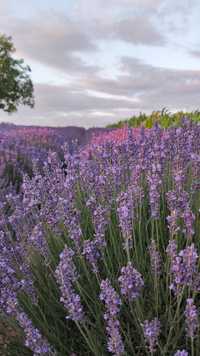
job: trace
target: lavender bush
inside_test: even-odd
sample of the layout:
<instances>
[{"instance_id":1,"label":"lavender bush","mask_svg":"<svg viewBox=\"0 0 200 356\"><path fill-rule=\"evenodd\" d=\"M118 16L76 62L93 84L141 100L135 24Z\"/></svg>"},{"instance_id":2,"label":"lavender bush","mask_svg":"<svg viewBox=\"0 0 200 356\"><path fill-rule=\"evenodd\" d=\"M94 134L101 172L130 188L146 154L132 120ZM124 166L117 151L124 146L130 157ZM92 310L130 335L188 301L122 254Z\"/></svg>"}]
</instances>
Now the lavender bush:
<instances>
[{"instance_id":1,"label":"lavender bush","mask_svg":"<svg viewBox=\"0 0 200 356\"><path fill-rule=\"evenodd\" d=\"M156 126L150 130L138 130L136 137L128 131L125 140L92 144L84 150L73 152L65 147L63 152L64 164L55 152L50 152L41 170L34 163L32 176L24 174L22 188L17 195L14 191L7 192L1 201L0 242L0 301L1 315L23 331L25 347L34 355L88 355L144 356L149 355L183 355L198 356L200 348L199 323L200 294L200 243L199 239L200 227L199 215L200 211L200 126L185 120L181 127L163 130Z\"/></svg>"}]
</instances>

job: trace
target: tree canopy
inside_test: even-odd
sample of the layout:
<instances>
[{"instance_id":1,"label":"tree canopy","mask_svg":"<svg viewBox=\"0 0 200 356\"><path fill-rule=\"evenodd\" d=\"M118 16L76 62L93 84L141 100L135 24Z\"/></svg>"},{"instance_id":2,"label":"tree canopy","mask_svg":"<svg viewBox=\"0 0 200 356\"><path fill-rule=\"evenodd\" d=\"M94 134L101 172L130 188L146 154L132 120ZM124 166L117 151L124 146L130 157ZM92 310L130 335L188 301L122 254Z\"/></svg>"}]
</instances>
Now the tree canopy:
<instances>
[{"instance_id":1,"label":"tree canopy","mask_svg":"<svg viewBox=\"0 0 200 356\"><path fill-rule=\"evenodd\" d=\"M24 64L24 59L17 59L13 57L13 53L15 52L15 48L12 41L12 38L2 34L0 34L0 108L6 112L11 113L17 111L17 107L21 104L26 105L33 107L34 105L33 84L30 78L30 74L31 70L29 66Z\"/></svg>"}]
</instances>

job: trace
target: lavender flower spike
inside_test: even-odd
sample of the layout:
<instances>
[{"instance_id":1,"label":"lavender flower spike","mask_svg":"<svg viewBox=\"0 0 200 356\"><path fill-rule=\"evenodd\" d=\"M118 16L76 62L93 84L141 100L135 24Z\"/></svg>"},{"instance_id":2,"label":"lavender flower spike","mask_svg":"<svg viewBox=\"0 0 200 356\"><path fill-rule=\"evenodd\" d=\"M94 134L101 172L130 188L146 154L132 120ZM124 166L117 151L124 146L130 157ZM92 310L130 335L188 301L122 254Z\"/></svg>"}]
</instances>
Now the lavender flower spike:
<instances>
[{"instance_id":1,"label":"lavender flower spike","mask_svg":"<svg viewBox=\"0 0 200 356\"><path fill-rule=\"evenodd\" d=\"M166 249L166 252L169 258L172 260L176 257L177 253L177 244L176 240L170 240Z\"/></svg>"},{"instance_id":2,"label":"lavender flower spike","mask_svg":"<svg viewBox=\"0 0 200 356\"><path fill-rule=\"evenodd\" d=\"M170 289L174 291L176 295L179 294L182 289L183 286L188 286L193 290L196 288L195 283L196 285L195 279L197 282L197 273L198 269L197 268L198 256L197 251L193 243L192 245L188 246L184 249L179 252L178 256L173 255L173 260L172 258L171 264L172 284L170 285Z\"/></svg>"},{"instance_id":3,"label":"lavender flower spike","mask_svg":"<svg viewBox=\"0 0 200 356\"><path fill-rule=\"evenodd\" d=\"M108 337L109 335L107 346L108 344L108 351L112 353L113 355L117 356L121 356L124 352L124 347L119 328L120 326L119 320L117 318L120 309L121 301L119 297L112 286L111 287L110 281L107 279L101 282L101 286L100 301L104 301L106 308L106 312L104 315L104 320L106 321L107 325L106 329L107 331Z\"/></svg>"},{"instance_id":4,"label":"lavender flower spike","mask_svg":"<svg viewBox=\"0 0 200 356\"><path fill-rule=\"evenodd\" d=\"M130 261L126 267L122 267L120 276L118 279L119 282L121 287L121 294L125 296L131 301L139 296L142 288L144 286L144 282L141 275L137 270L133 268L133 267Z\"/></svg>"},{"instance_id":5,"label":"lavender flower spike","mask_svg":"<svg viewBox=\"0 0 200 356\"><path fill-rule=\"evenodd\" d=\"M157 279L160 276L161 272L161 257L157 249L156 245L155 240L152 239L150 244L149 249L151 264L151 269L153 274Z\"/></svg>"},{"instance_id":6,"label":"lavender flower spike","mask_svg":"<svg viewBox=\"0 0 200 356\"><path fill-rule=\"evenodd\" d=\"M90 264L94 273L97 273L98 271L97 263L100 256L100 252L99 251L96 242L92 240L85 240L83 243L83 250L82 254Z\"/></svg>"},{"instance_id":7,"label":"lavender flower spike","mask_svg":"<svg viewBox=\"0 0 200 356\"><path fill-rule=\"evenodd\" d=\"M132 225L134 212L133 201L131 194L132 193L126 192L121 192L118 198L117 199L117 204L118 206L117 211L119 219L119 223L122 233L124 240L124 247L125 249L132 248L132 239L133 227Z\"/></svg>"},{"instance_id":8,"label":"lavender flower spike","mask_svg":"<svg viewBox=\"0 0 200 356\"><path fill-rule=\"evenodd\" d=\"M76 268L73 262L74 251L66 246L63 251L60 255L60 262L55 272L55 275L59 285L60 285L61 297L60 301L63 303L69 314L66 318L71 319L75 321L80 321L84 318L83 308L81 304L80 297L79 295L75 293L74 289L73 284L77 280L78 276L76 270Z\"/></svg>"},{"instance_id":9,"label":"lavender flower spike","mask_svg":"<svg viewBox=\"0 0 200 356\"><path fill-rule=\"evenodd\" d=\"M197 309L192 298L188 298L187 301L186 309L185 310L186 324L187 336L193 339L194 338L196 333L199 326Z\"/></svg>"},{"instance_id":10,"label":"lavender flower spike","mask_svg":"<svg viewBox=\"0 0 200 356\"><path fill-rule=\"evenodd\" d=\"M156 318L151 321L145 320L143 324L142 324L145 340L148 345L149 351L152 355L155 352L157 343L158 343L158 337L160 333L160 321Z\"/></svg>"},{"instance_id":11,"label":"lavender flower spike","mask_svg":"<svg viewBox=\"0 0 200 356\"><path fill-rule=\"evenodd\" d=\"M34 327L31 321L24 312L18 313L17 318L17 319L20 325L23 329L25 334L25 346L29 348L29 349L33 351L33 356L44 355L53 355L53 350L51 346L48 343L42 336L39 331L39 330Z\"/></svg>"},{"instance_id":12,"label":"lavender flower spike","mask_svg":"<svg viewBox=\"0 0 200 356\"><path fill-rule=\"evenodd\" d=\"M189 355L187 351L185 350L177 350L177 352L173 355L176 356L188 356Z\"/></svg>"}]
</instances>

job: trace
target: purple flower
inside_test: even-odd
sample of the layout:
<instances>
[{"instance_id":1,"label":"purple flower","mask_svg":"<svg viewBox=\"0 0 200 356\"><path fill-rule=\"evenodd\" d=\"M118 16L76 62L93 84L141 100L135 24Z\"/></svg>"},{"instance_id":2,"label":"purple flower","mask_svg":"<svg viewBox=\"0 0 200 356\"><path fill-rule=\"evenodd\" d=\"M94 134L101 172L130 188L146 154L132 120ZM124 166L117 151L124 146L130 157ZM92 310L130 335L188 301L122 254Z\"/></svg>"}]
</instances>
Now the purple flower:
<instances>
[{"instance_id":1,"label":"purple flower","mask_svg":"<svg viewBox=\"0 0 200 356\"><path fill-rule=\"evenodd\" d=\"M190 238L194 235L194 226L195 216L192 212L189 206L184 210L183 214L182 212L182 217L185 224L185 229L186 237L187 235L189 239Z\"/></svg>"},{"instance_id":2,"label":"purple flower","mask_svg":"<svg viewBox=\"0 0 200 356\"><path fill-rule=\"evenodd\" d=\"M32 232L28 238L28 242L37 249L38 249L43 256L48 256L48 248L43 229L43 227L41 223L37 223L39 224L35 225L32 231Z\"/></svg>"},{"instance_id":3,"label":"purple flower","mask_svg":"<svg viewBox=\"0 0 200 356\"><path fill-rule=\"evenodd\" d=\"M156 245L155 240L152 239L149 248L150 257L151 265L151 269L153 274L157 279L160 276L161 272L161 258L160 254L157 249Z\"/></svg>"},{"instance_id":4,"label":"purple flower","mask_svg":"<svg viewBox=\"0 0 200 356\"><path fill-rule=\"evenodd\" d=\"M172 283L170 287L175 293L176 294L178 294L181 290L183 286L188 286L193 289L197 288L196 287L196 282L195 282L198 274L197 269L197 265L198 255L196 249L192 243L191 245L187 247L179 252L178 256L174 256L173 260L171 261L171 265Z\"/></svg>"},{"instance_id":5,"label":"purple flower","mask_svg":"<svg viewBox=\"0 0 200 356\"><path fill-rule=\"evenodd\" d=\"M121 293L131 301L139 296L141 292L142 287L144 286L144 282L140 273L135 269L133 267L130 261L127 266L121 268L121 275L118 279L121 289Z\"/></svg>"},{"instance_id":6,"label":"purple flower","mask_svg":"<svg viewBox=\"0 0 200 356\"><path fill-rule=\"evenodd\" d=\"M33 285L32 277L29 266L27 265L26 261L23 257L24 252L20 245L21 244L14 244L10 235L4 233L2 230L0 233L0 308L6 313L15 316L18 309L17 295L20 291L24 290L31 298L34 303L36 299L35 291ZM18 274L20 273L20 279Z\"/></svg>"},{"instance_id":7,"label":"purple flower","mask_svg":"<svg viewBox=\"0 0 200 356\"><path fill-rule=\"evenodd\" d=\"M160 322L160 321L156 318L151 321L145 320L143 324L142 325L143 330L146 343L148 344L149 351L150 353L154 353L156 350L156 346L158 342L158 339L160 332L161 327Z\"/></svg>"},{"instance_id":8,"label":"purple flower","mask_svg":"<svg viewBox=\"0 0 200 356\"><path fill-rule=\"evenodd\" d=\"M176 168L178 167L174 167L173 172L173 177L176 189L180 191L181 190L183 189L185 181L186 178L184 173L183 168L181 169Z\"/></svg>"},{"instance_id":9,"label":"purple flower","mask_svg":"<svg viewBox=\"0 0 200 356\"><path fill-rule=\"evenodd\" d=\"M180 226L178 224L178 220L182 219L184 225L184 229L183 231L189 239L190 238L191 238L194 233L193 224L194 226L195 215L192 213L189 202L189 195L186 191L178 189L177 190L166 193L168 206L171 214L167 217L168 225L171 235L175 234L180 230Z\"/></svg>"},{"instance_id":10,"label":"purple flower","mask_svg":"<svg viewBox=\"0 0 200 356\"><path fill-rule=\"evenodd\" d=\"M78 250L80 249L80 244L82 236L82 231L80 225L80 213L78 209L76 208L74 200L74 196L72 192L72 191L69 190L73 188L67 186L67 192L66 190L67 197L66 199L62 199L60 200L62 203L64 207L64 218L65 224L68 230L70 239L74 241L75 245Z\"/></svg>"},{"instance_id":11,"label":"purple flower","mask_svg":"<svg viewBox=\"0 0 200 356\"><path fill-rule=\"evenodd\" d=\"M175 354L173 355L176 356L188 356L189 355L187 351L185 350L177 350Z\"/></svg>"},{"instance_id":12,"label":"purple flower","mask_svg":"<svg viewBox=\"0 0 200 356\"><path fill-rule=\"evenodd\" d=\"M83 320L84 315L83 310L81 303L80 296L75 293L73 285L76 281L78 277L75 266L73 260L74 252L66 246L63 251L60 255L60 262L55 272L55 276L60 287L61 295L60 301L63 303L69 314L66 318L71 319L75 321L79 321Z\"/></svg>"},{"instance_id":13,"label":"purple flower","mask_svg":"<svg viewBox=\"0 0 200 356\"><path fill-rule=\"evenodd\" d=\"M119 320L117 319L120 309L121 301L119 297L114 289L111 285L110 281L107 279L101 282L101 286L100 300L104 302L106 307L106 312L104 315L104 320L106 321L107 327L106 325L106 329L108 336L108 351L112 353L114 354L112 355L118 356L122 355L124 351L124 347L122 339L120 333L120 327Z\"/></svg>"},{"instance_id":14,"label":"purple flower","mask_svg":"<svg viewBox=\"0 0 200 356\"><path fill-rule=\"evenodd\" d=\"M121 192L118 198L117 199L118 208L117 209L119 219L119 223L122 233L125 243L124 241L124 246L126 249L132 247L132 240L133 226L132 226L134 210L133 209L133 204L132 195L130 191L126 192Z\"/></svg>"},{"instance_id":15,"label":"purple flower","mask_svg":"<svg viewBox=\"0 0 200 356\"><path fill-rule=\"evenodd\" d=\"M160 215L160 190L162 182L159 170L157 173L157 166L160 166L157 164L155 169L156 170L152 172L152 169L147 178L149 186L149 193L151 212L151 217L155 219L158 219Z\"/></svg>"},{"instance_id":16,"label":"purple flower","mask_svg":"<svg viewBox=\"0 0 200 356\"><path fill-rule=\"evenodd\" d=\"M166 249L166 252L167 254L170 258L172 260L176 257L177 253L177 244L176 240L170 240Z\"/></svg>"},{"instance_id":17,"label":"purple flower","mask_svg":"<svg viewBox=\"0 0 200 356\"><path fill-rule=\"evenodd\" d=\"M143 188L141 184L142 166L143 165L137 164L135 165L134 166L131 175L131 180L130 186L134 199L134 204L137 206L142 203L142 199L144 198L144 193Z\"/></svg>"},{"instance_id":18,"label":"purple flower","mask_svg":"<svg viewBox=\"0 0 200 356\"><path fill-rule=\"evenodd\" d=\"M13 264L13 260L15 255L15 251L7 235L2 231L0 233L0 307L5 313L15 315L17 306L17 294L20 289L20 283L17 279L15 270Z\"/></svg>"},{"instance_id":19,"label":"purple flower","mask_svg":"<svg viewBox=\"0 0 200 356\"><path fill-rule=\"evenodd\" d=\"M196 333L199 326L198 315L197 309L192 298L188 298L187 301L185 312L186 322L186 326L187 336L191 338L194 338Z\"/></svg>"},{"instance_id":20,"label":"purple flower","mask_svg":"<svg viewBox=\"0 0 200 356\"><path fill-rule=\"evenodd\" d=\"M25 335L25 346L29 348L33 353L34 356L43 355L48 354L49 355L53 353L53 349L52 348L47 341L43 337L37 328L34 327L31 321L24 312L18 313L17 318L17 319L20 325L24 331Z\"/></svg>"},{"instance_id":21,"label":"purple flower","mask_svg":"<svg viewBox=\"0 0 200 356\"><path fill-rule=\"evenodd\" d=\"M87 200L86 206L90 208L92 218L92 222L94 227L95 235L95 241L96 247L97 245L100 250L106 246L105 235L105 231L109 221L109 213L108 208L104 207L100 204L99 203L96 197L92 196Z\"/></svg>"},{"instance_id":22,"label":"purple flower","mask_svg":"<svg viewBox=\"0 0 200 356\"><path fill-rule=\"evenodd\" d=\"M97 246L101 249L106 246L105 235L106 226L108 225L109 218L108 213L108 209L100 205L96 206L95 205L95 209L92 212L92 220L94 225L95 235L95 242Z\"/></svg>"},{"instance_id":23,"label":"purple flower","mask_svg":"<svg viewBox=\"0 0 200 356\"><path fill-rule=\"evenodd\" d=\"M100 256L100 254L98 250L97 244L92 240L85 240L83 244L83 250L82 255L84 255L87 261L91 264L93 272L95 273L99 272L98 271L97 263Z\"/></svg>"}]
</instances>

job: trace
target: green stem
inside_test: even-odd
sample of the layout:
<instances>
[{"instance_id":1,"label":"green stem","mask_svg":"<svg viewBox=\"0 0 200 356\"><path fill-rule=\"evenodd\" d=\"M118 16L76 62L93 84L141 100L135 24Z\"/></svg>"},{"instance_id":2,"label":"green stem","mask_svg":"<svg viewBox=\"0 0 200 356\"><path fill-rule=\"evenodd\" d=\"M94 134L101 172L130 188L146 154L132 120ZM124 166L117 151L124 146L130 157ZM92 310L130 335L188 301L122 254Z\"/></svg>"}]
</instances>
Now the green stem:
<instances>
[{"instance_id":1,"label":"green stem","mask_svg":"<svg viewBox=\"0 0 200 356\"><path fill-rule=\"evenodd\" d=\"M93 346L93 342L91 342L90 338L88 338L86 334L82 329L79 323L76 320L75 324L76 322L76 325L80 332L86 342L88 346L92 352L93 354L98 356L97 350L96 349L94 345ZM88 332L87 333L88 335Z\"/></svg>"},{"instance_id":2,"label":"green stem","mask_svg":"<svg viewBox=\"0 0 200 356\"><path fill-rule=\"evenodd\" d=\"M174 323L177 318L177 316L179 316L180 307L182 300L184 291L184 287L178 299L176 311L173 319L171 323L171 325L168 335L166 343L164 350L166 353L168 345L170 340L171 335L174 328ZM178 318L179 320L179 317Z\"/></svg>"},{"instance_id":3,"label":"green stem","mask_svg":"<svg viewBox=\"0 0 200 356\"><path fill-rule=\"evenodd\" d=\"M191 336L191 356L192 356L196 355L194 353L194 340Z\"/></svg>"}]
</instances>

